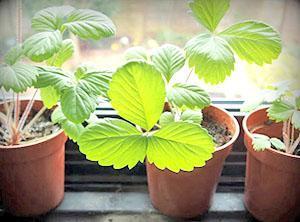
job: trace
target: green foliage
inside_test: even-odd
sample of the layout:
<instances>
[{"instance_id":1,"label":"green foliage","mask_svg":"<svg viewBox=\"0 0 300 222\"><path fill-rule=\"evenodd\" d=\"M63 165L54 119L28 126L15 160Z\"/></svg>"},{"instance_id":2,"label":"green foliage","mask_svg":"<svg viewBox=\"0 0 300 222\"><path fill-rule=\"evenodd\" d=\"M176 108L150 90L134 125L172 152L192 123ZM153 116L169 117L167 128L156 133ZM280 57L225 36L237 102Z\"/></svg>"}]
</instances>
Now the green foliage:
<instances>
[{"instance_id":1,"label":"green foliage","mask_svg":"<svg viewBox=\"0 0 300 222\"><path fill-rule=\"evenodd\" d=\"M51 57L60 50L60 49L62 45L62 35L60 31L56 30L57 31L48 31L37 33L26 39L23 45L23 53L33 61L37 62L41 62Z\"/></svg>"},{"instance_id":2,"label":"green foliage","mask_svg":"<svg viewBox=\"0 0 300 222\"><path fill-rule=\"evenodd\" d=\"M283 142L280 140L276 138L271 138L270 141L273 146L278 150L285 150L285 146Z\"/></svg>"},{"instance_id":3,"label":"green foliage","mask_svg":"<svg viewBox=\"0 0 300 222\"><path fill-rule=\"evenodd\" d=\"M76 9L70 6L61 6L57 7L55 6L53 7L49 7L41 10L36 13L32 19L32 23L31 24L32 28L39 32L60 30L62 25L65 21L69 13Z\"/></svg>"},{"instance_id":4,"label":"green foliage","mask_svg":"<svg viewBox=\"0 0 300 222\"><path fill-rule=\"evenodd\" d=\"M200 23L205 27L212 32L214 31L225 14L229 7L230 0L195 0L189 3L189 5L193 13L193 14Z\"/></svg>"},{"instance_id":5,"label":"green foliage","mask_svg":"<svg viewBox=\"0 0 300 222\"><path fill-rule=\"evenodd\" d=\"M232 48L237 54L240 58L245 60L250 63L254 62L259 65L263 65L265 63L271 63L273 59L277 58L281 51L281 40L279 34L270 26L264 23L255 21L247 21L235 24L220 33L223 38L224 37Z\"/></svg>"},{"instance_id":6,"label":"green foliage","mask_svg":"<svg viewBox=\"0 0 300 222\"><path fill-rule=\"evenodd\" d=\"M108 17L101 13L100 12L88 9L78 9L73 11L68 15L67 22L62 25L62 28L66 28L73 33L83 39L93 39L98 40L107 37L113 36L115 33L116 29L113 23Z\"/></svg>"},{"instance_id":7,"label":"green foliage","mask_svg":"<svg viewBox=\"0 0 300 222\"><path fill-rule=\"evenodd\" d=\"M12 90L17 93L18 93L26 91L28 87L32 86L33 84L36 80L38 73L35 67L31 66L31 65L18 62L18 63L11 65L4 64L0 65L0 88L2 87L7 91Z\"/></svg>"},{"instance_id":8,"label":"green foliage","mask_svg":"<svg viewBox=\"0 0 300 222\"><path fill-rule=\"evenodd\" d=\"M253 134L253 139L252 143L253 147L256 151L262 151L266 149L266 148L270 148L271 146L270 138L264 135L259 134L255 134L254 136Z\"/></svg>"},{"instance_id":9,"label":"green foliage","mask_svg":"<svg viewBox=\"0 0 300 222\"><path fill-rule=\"evenodd\" d=\"M295 128L299 130L300 128L300 111L298 110L297 110L293 112L291 121Z\"/></svg>"},{"instance_id":10,"label":"green foliage","mask_svg":"<svg viewBox=\"0 0 300 222\"><path fill-rule=\"evenodd\" d=\"M96 96L106 96L108 89L109 83L111 79L111 72L92 69L85 67L80 68L73 74L66 73L62 69L54 67L39 67L39 75L35 87L42 88L52 86L59 94L62 110L68 119L76 123L80 123L89 118L90 114L93 112L96 107L97 103ZM50 100L52 99L48 98Z\"/></svg>"},{"instance_id":11,"label":"green foliage","mask_svg":"<svg viewBox=\"0 0 300 222\"><path fill-rule=\"evenodd\" d=\"M235 59L233 54L227 42L223 39L217 36L211 34L205 33L197 36L188 41L185 47L186 53L189 60L189 66L195 68L195 73L207 83L217 84L224 81L226 77L230 75L234 68Z\"/></svg>"},{"instance_id":12,"label":"green foliage","mask_svg":"<svg viewBox=\"0 0 300 222\"><path fill-rule=\"evenodd\" d=\"M108 94L113 108L117 110L119 115L124 118L148 131L151 130L154 125L158 120L162 112L165 100L165 85L161 75L154 67L142 61L132 61L117 70L113 75Z\"/></svg>"},{"instance_id":13,"label":"green foliage","mask_svg":"<svg viewBox=\"0 0 300 222\"><path fill-rule=\"evenodd\" d=\"M62 41L62 45L58 52L52 56L52 57L47 60L47 64L51 66L59 67L63 66L61 65L70 58L71 58L74 52L74 45L72 40L70 39L66 39Z\"/></svg>"},{"instance_id":14,"label":"green foliage","mask_svg":"<svg viewBox=\"0 0 300 222\"><path fill-rule=\"evenodd\" d=\"M173 75L182 68L185 62L185 58L183 53L179 47L169 44L165 44L154 51L151 57L151 59L158 71L164 76L167 81L168 82L169 82Z\"/></svg>"},{"instance_id":15,"label":"green foliage","mask_svg":"<svg viewBox=\"0 0 300 222\"><path fill-rule=\"evenodd\" d=\"M104 119L104 121L89 125L81 135L78 141L80 147L80 151L86 155L88 160L97 161L100 165L107 166L113 166L116 170L128 166L131 170L139 161L143 162L147 153L148 162L155 164L159 169L168 169L174 172L179 172L179 170L192 171L194 167L199 167L204 165L206 160L210 159L214 150L214 145L211 138L204 129L202 129L199 125L182 122L174 122L167 125L159 130L147 135L143 135L132 125L122 120L116 119Z\"/></svg>"},{"instance_id":16,"label":"green foliage","mask_svg":"<svg viewBox=\"0 0 300 222\"><path fill-rule=\"evenodd\" d=\"M167 125L151 135L148 139L147 158L150 163L154 163L158 168L162 170L166 168L174 172L178 172L181 170L188 171L192 171L196 167L201 167L205 165L205 161L209 160L212 156L212 152L214 152L214 144L211 137L208 135L207 131L200 126L200 125L183 122L175 122Z\"/></svg>"},{"instance_id":17,"label":"green foliage","mask_svg":"<svg viewBox=\"0 0 300 222\"><path fill-rule=\"evenodd\" d=\"M126 62L128 62L134 60L141 60L147 62L148 60L148 55L146 49L142 47L138 46L134 47L132 47L128 49L124 52L124 58Z\"/></svg>"},{"instance_id":18,"label":"green foliage","mask_svg":"<svg viewBox=\"0 0 300 222\"><path fill-rule=\"evenodd\" d=\"M23 53L22 46L20 45L16 45L16 46L11 48L6 54L4 57L4 59L5 63L9 65L13 65L20 60L20 59L23 55Z\"/></svg>"},{"instance_id":19,"label":"green foliage","mask_svg":"<svg viewBox=\"0 0 300 222\"><path fill-rule=\"evenodd\" d=\"M257 151L263 151L267 148L271 148L271 146L272 146L278 150L285 150L285 144L280 140L276 138L270 138L267 136L260 134L253 134L253 142L252 140L253 148Z\"/></svg>"},{"instance_id":20,"label":"green foliage","mask_svg":"<svg viewBox=\"0 0 300 222\"><path fill-rule=\"evenodd\" d=\"M193 109L197 108L201 109L210 105L211 101L209 95L204 90L199 87L198 86L185 83L176 83L168 90L167 95L169 102L174 105L181 108L188 107L186 108Z\"/></svg>"},{"instance_id":21,"label":"green foliage","mask_svg":"<svg viewBox=\"0 0 300 222\"><path fill-rule=\"evenodd\" d=\"M163 127L170 123L175 121L174 115L170 112L163 112L160 117L159 122L160 126Z\"/></svg>"},{"instance_id":22,"label":"green foliage","mask_svg":"<svg viewBox=\"0 0 300 222\"><path fill-rule=\"evenodd\" d=\"M297 109L300 109L300 96L299 96L295 98L295 102Z\"/></svg>"},{"instance_id":23,"label":"green foliage","mask_svg":"<svg viewBox=\"0 0 300 222\"><path fill-rule=\"evenodd\" d=\"M154 163L159 169L168 169L174 172L180 172L178 170L191 171L196 167L203 166L207 160L211 158L214 150L214 145L212 137L200 125L202 117L201 112L186 111L182 113L181 119L175 121L174 115L170 112L162 113L166 97L166 91L162 74L158 72L155 66L141 60L131 60L126 64L119 68L113 75L108 94L112 105L117 111L120 116L136 125L136 128L129 123L122 120L114 119L106 119L92 123L86 128L79 138L78 143L80 147L80 151L86 155L88 160L97 161L100 165L107 166L112 166L117 169L127 166L130 168L134 167L139 161L143 162L146 155L150 163ZM153 128L159 119L158 131ZM200 92L194 89L194 97ZM200 90L201 96L205 97L204 93ZM80 71L77 76L83 76ZM201 98L203 100L207 100L207 98Z\"/></svg>"},{"instance_id":24,"label":"green foliage","mask_svg":"<svg viewBox=\"0 0 300 222\"><path fill-rule=\"evenodd\" d=\"M41 99L42 100L45 107L49 109L56 105L60 97L59 93L57 91L54 87L50 86L43 88L40 89L40 93Z\"/></svg>"},{"instance_id":25,"label":"green foliage","mask_svg":"<svg viewBox=\"0 0 300 222\"><path fill-rule=\"evenodd\" d=\"M195 17L202 25L208 29L210 33L201 34L193 38L187 43L185 48L190 67L195 67L195 73L206 82L213 84L217 84L223 82L233 71L235 62L233 54L233 50L241 58L251 63L253 62L259 65L272 62L272 60L278 57L281 51L281 42L279 34L270 26L261 22L253 21L247 21L238 23L233 25L221 32L216 32L217 26L229 7L229 0L194 0L190 3L190 7Z\"/></svg>"},{"instance_id":26,"label":"green foliage","mask_svg":"<svg viewBox=\"0 0 300 222\"><path fill-rule=\"evenodd\" d=\"M285 121L289 119L292 115L295 107L287 101L283 100L278 100L274 101L268 110L267 110L269 118L272 120L274 120L277 122Z\"/></svg>"},{"instance_id":27,"label":"green foliage","mask_svg":"<svg viewBox=\"0 0 300 222\"><path fill-rule=\"evenodd\" d=\"M81 123L77 124L70 121L66 118L61 109L61 107L57 107L53 112L51 116L52 122L54 123L58 123L62 128L68 137L74 141L75 142L76 142L79 136L83 132L84 128Z\"/></svg>"},{"instance_id":28,"label":"green foliage","mask_svg":"<svg viewBox=\"0 0 300 222\"><path fill-rule=\"evenodd\" d=\"M78 143L80 147L80 151L85 154L88 160L94 161L98 161L99 164L105 166L109 166L113 165L114 169L119 169L128 166L131 170L139 161L143 162L146 154L147 144L147 137L141 135L141 133L135 127L128 123L122 120L116 119L105 119L104 121L96 124L92 124L86 128L86 129L79 138Z\"/></svg>"},{"instance_id":29,"label":"green foliage","mask_svg":"<svg viewBox=\"0 0 300 222\"><path fill-rule=\"evenodd\" d=\"M202 124L201 123L203 119L203 116L201 111L199 110L187 110L183 111L181 115L180 120L187 122L198 124Z\"/></svg>"}]
</instances>

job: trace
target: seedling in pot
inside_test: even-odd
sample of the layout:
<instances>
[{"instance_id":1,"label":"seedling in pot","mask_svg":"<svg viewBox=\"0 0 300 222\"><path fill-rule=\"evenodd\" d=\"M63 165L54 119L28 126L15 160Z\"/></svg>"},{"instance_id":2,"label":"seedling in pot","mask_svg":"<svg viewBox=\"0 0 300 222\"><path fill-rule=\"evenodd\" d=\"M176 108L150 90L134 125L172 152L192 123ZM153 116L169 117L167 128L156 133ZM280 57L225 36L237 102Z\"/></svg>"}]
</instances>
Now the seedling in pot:
<instances>
[{"instance_id":1,"label":"seedling in pot","mask_svg":"<svg viewBox=\"0 0 300 222\"><path fill-rule=\"evenodd\" d=\"M262 103L270 104L270 106L267 110L268 116L270 120L277 123L281 122L283 123L282 134L282 138L269 138L268 136L260 134L253 134L253 146L256 151L262 151L268 148L273 148L286 153L291 154L299 155L300 153L299 142L300 144L300 137L299 133L300 127L300 95L299 90L291 90L291 81L285 81L277 84L267 87L267 89L262 91L261 95L263 95L259 103L258 101L254 104L246 103L244 107L244 111L248 111L257 107Z\"/></svg>"},{"instance_id":2,"label":"seedling in pot","mask_svg":"<svg viewBox=\"0 0 300 222\"><path fill-rule=\"evenodd\" d=\"M138 162L144 162L145 157L159 169L168 169L174 172L185 171L191 171L196 167L204 166L206 161L211 158L215 148L212 136L200 125L202 118L200 110L210 105L210 99L207 93L198 86L184 82L170 85L170 81L173 76L185 63L185 56L178 47L168 44L157 49L149 56L143 48L139 47L128 50L125 55L126 63L115 72L110 83L108 94L113 108L117 110L118 114L127 121L116 119L102 119L96 123L92 123L83 131L78 140L80 151L86 155L87 159L98 162L101 166L112 166L117 169L125 167L133 168ZM186 56L190 67L195 68L195 73L209 83L216 84L224 81L234 68L234 50L242 59L259 64L269 63L278 56L281 50L281 44L279 35L273 28L261 22L249 21L236 24L221 32L216 32L216 27L229 7L229 0L196 0L189 3L194 15L209 31L190 40L185 46Z\"/></svg>"},{"instance_id":3,"label":"seedling in pot","mask_svg":"<svg viewBox=\"0 0 300 222\"><path fill-rule=\"evenodd\" d=\"M103 14L94 10L84 9L76 9L70 6L62 6L60 7L50 7L37 12L32 19L32 28L38 32L26 39L23 44L11 49L5 57L5 64L1 65L0 72L0 86L7 91L11 90L16 94L13 101L4 98L4 102L5 112L1 113L1 122L2 126L1 133L7 145L14 145L19 144L22 138L24 138L29 129L45 110L55 106L59 101L61 105L53 112L53 122L60 124L70 138L75 140L83 128L81 123L88 118L97 105L97 96L106 96L106 92L108 88L108 83L111 78L111 72L102 70L85 67L78 67L75 72L64 71L61 67L67 60L71 58L74 52L74 42L70 39L62 39L66 32L71 33L84 40L89 39L98 40L115 34L115 27L111 20ZM20 110L20 102L18 93L24 92L31 87L37 88L35 92L19 120ZM29 123L25 125L32 108L38 88L40 91L41 97L45 105ZM25 64L19 61L25 56L34 62L45 62L48 66L39 66L35 67L31 65Z\"/></svg>"}]
</instances>

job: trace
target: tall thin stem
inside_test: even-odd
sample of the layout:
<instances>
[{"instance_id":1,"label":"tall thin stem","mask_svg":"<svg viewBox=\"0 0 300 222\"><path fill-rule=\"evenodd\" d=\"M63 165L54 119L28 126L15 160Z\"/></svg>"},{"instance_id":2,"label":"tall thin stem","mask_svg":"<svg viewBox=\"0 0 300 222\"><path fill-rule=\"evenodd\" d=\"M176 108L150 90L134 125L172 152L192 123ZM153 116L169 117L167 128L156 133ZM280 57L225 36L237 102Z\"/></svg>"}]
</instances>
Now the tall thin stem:
<instances>
[{"instance_id":1,"label":"tall thin stem","mask_svg":"<svg viewBox=\"0 0 300 222\"><path fill-rule=\"evenodd\" d=\"M34 99L37 93L38 89L36 89L32 97L28 103L26 107L20 120L20 124L19 124L17 129L19 130L22 129L29 115L29 114L31 111L34 103Z\"/></svg>"},{"instance_id":2,"label":"tall thin stem","mask_svg":"<svg viewBox=\"0 0 300 222\"><path fill-rule=\"evenodd\" d=\"M191 69L185 81L186 83L188 81L193 71L193 69Z\"/></svg>"},{"instance_id":3,"label":"tall thin stem","mask_svg":"<svg viewBox=\"0 0 300 222\"><path fill-rule=\"evenodd\" d=\"M24 128L22 131L24 133L26 133L30 128L40 117L46 110L48 108L44 107L43 108L39 110L39 111L31 120Z\"/></svg>"}]
</instances>

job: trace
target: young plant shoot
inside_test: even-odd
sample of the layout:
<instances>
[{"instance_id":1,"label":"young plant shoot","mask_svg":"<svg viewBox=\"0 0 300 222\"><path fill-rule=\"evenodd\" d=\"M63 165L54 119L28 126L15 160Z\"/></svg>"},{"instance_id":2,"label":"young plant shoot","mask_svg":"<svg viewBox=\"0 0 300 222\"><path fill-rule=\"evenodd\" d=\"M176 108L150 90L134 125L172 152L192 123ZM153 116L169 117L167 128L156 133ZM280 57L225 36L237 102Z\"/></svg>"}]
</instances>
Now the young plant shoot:
<instances>
[{"instance_id":1,"label":"young plant shoot","mask_svg":"<svg viewBox=\"0 0 300 222\"><path fill-rule=\"evenodd\" d=\"M298 147L300 142L300 136L299 132L300 128L300 95L299 90L291 90L291 86L287 80L283 82L269 87L265 90L263 92L264 97L260 101L260 102L253 105L247 104L248 107L244 107L244 111L251 111L248 109L254 109L262 103L267 103L271 105L267 110L268 115L269 119L277 123L281 122L283 123L282 134L282 138L269 138L268 136L260 134L253 134L253 145L254 149L258 151L262 151L267 148L273 148L278 150L289 154L300 155L300 148Z\"/></svg>"},{"instance_id":2,"label":"young plant shoot","mask_svg":"<svg viewBox=\"0 0 300 222\"><path fill-rule=\"evenodd\" d=\"M191 171L196 167L204 166L206 161L210 159L215 148L212 136L201 126L202 116L201 109L210 105L210 99L207 93L198 86L184 82L170 85L170 81L175 73L182 68L185 63L185 56L179 48L169 44L158 48L149 56L144 48L140 47L130 48L125 54L126 63L115 72L110 83L108 93L112 106L124 120L116 119L103 119L95 123L91 123L83 132L78 139L80 151L86 155L88 160L95 161L104 166L112 166L117 169L127 166L132 169L138 162L144 162L145 157L159 169L168 169L174 172L185 171ZM216 32L216 27L229 7L229 0L196 0L189 3L194 15L209 31L190 40L185 47L186 55L190 67L195 69L195 73L206 82L216 84L224 81L234 68L234 50L241 59L261 65L267 63L278 57L281 50L281 44L279 35L273 28L261 22L249 21L236 24L221 32Z\"/></svg>"},{"instance_id":3,"label":"young plant shoot","mask_svg":"<svg viewBox=\"0 0 300 222\"><path fill-rule=\"evenodd\" d=\"M81 123L89 117L96 107L98 96L105 96L108 89L108 84L111 77L111 72L84 67L80 67L73 73L64 70L60 67L74 54L74 44L72 39L62 39L66 32L71 33L84 40L89 39L97 40L115 35L115 27L112 21L108 17L101 13L93 10L85 9L76 9L70 6L63 6L59 7L50 7L37 12L32 19L32 27L37 33L26 39L23 44L11 49L5 57L5 64L1 65L0 70L0 86L7 91L11 90L16 93L24 92L27 88L34 87L40 90L41 97L45 106L37 115L42 115L42 112L55 106L59 100L61 106L56 109L53 114L53 122L60 124L70 138L75 140L83 128ZM19 144L22 137L28 127L24 126L28 115L31 111L36 93L34 95L28 104L22 116L19 121L20 102L4 100L5 111L1 115L1 133L9 146ZM30 65L19 62L23 55L35 62L45 62L47 66L34 67ZM34 116L32 120L37 120ZM2 130L5 125L6 129Z\"/></svg>"}]
</instances>

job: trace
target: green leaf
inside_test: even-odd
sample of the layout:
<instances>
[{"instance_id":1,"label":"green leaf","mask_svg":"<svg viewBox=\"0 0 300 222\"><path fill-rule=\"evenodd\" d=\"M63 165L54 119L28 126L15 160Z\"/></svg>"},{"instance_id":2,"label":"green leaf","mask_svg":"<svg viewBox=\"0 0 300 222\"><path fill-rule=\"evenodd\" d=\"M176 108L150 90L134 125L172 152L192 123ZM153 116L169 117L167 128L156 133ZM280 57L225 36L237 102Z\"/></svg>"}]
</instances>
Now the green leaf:
<instances>
[{"instance_id":1,"label":"green leaf","mask_svg":"<svg viewBox=\"0 0 300 222\"><path fill-rule=\"evenodd\" d=\"M300 111L298 110L297 110L293 112L291 121L293 125L296 129L300 129Z\"/></svg>"},{"instance_id":2,"label":"green leaf","mask_svg":"<svg viewBox=\"0 0 300 222\"><path fill-rule=\"evenodd\" d=\"M51 116L52 122L60 124L66 135L75 142L76 142L78 138L81 134L83 132L84 128L80 122L80 124L76 124L70 121L66 118L62 112L61 107L57 107L53 112Z\"/></svg>"},{"instance_id":3,"label":"green leaf","mask_svg":"<svg viewBox=\"0 0 300 222\"><path fill-rule=\"evenodd\" d=\"M134 47L132 47L128 49L124 52L124 57L125 61L129 62L130 61L137 60L141 60L146 62L148 61L148 57L147 50L145 48L138 46Z\"/></svg>"},{"instance_id":4,"label":"green leaf","mask_svg":"<svg viewBox=\"0 0 300 222\"><path fill-rule=\"evenodd\" d=\"M224 81L231 73L234 68L234 64L235 62L233 53L225 40L217 36L214 36L210 34L202 34L195 37L188 41L185 47L187 57L189 61L189 66L195 68L195 72L199 78L203 78L205 82L213 84L217 84Z\"/></svg>"},{"instance_id":5,"label":"green leaf","mask_svg":"<svg viewBox=\"0 0 300 222\"><path fill-rule=\"evenodd\" d=\"M97 103L96 98L92 95L89 94L82 86L78 84L79 85L74 85L64 90L61 96L61 103L62 111L67 118L71 121L75 123L81 123L85 120L89 118L90 114L95 110Z\"/></svg>"},{"instance_id":6,"label":"green leaf","mask_svg":"<svg viewBox=\"0 0 300 222\"><path fill-rule=\"evenodd\" d=\"M60 97L56 89L51 86L48 86L48 87L40 89L40 95L43 102L44 106L46 106L46 108L50 109L55 105L56 105Z\"/></svg>"},{"instance_id":7,"label":"green leaf","mask_svg":"<svg viewBox=\"0 0 300 222\"><path fill-rule=\"evenodd\" d=\"M78 84L88 92L90 92L92 95L97 96L101 95L102 96L107 97L107 92L109 88L109 84L112 78L112 72L107 70L103 70L89 69L90 68L83 69L81 68L76 71L78 80Z\"/></svg>"},{"instance_id":8,"label":"green leaf","mask_svg":"<svg viewBox=\"0 0 300 222\"><path fill-rule=\"evenodd\" d=\"M9 65L13 65L20 60L20 59L23 54L22 46L20 45L16 45L16 46L11 48L6 54L4 57L4 61Z\"/></svg>"},{"instance_id":9,"label":"green leaf","mask_svg":"<svg viewBox=\"0 0 300 222\"><path fill-rule=\"evenodd\" d=\"M66 39L62 41L62 45L58 52L52 56L52 57L47 60L47 64L51 65L49 66L61 67L64 62L71 58L74 52L74 48L73 41L70 39Z\"/></svg>"},{"instance_id":10,"label":"green leaf","mask_svg":"<svg viewBox=\"0 0 300 222\"><path fill-rule=\"evenodd\" d=\"M134 61L126 64L117 70L113 76L108 94L112 105L117 111L120 116L141 127L148 131L156 124L162 112L165 100L165 85L161 75L153 66L141 61Z\"/></svg>"},{"instance_id":11,"label":"green leaf","mask_svg":"<svg viewBox=\"0 0 300 222\"><path fill-rule=\"evenodd\" d=\"M203 119L203 116L201 110L185 110L181 115L180 120L187 122L198 124L202 124L201 123Z\"/></svg>"},{"instance_id":12,"label":"green leaf","mask_svg":"<svg viewBox=\"0 0 300 222\"><path fill-rule=\"evenodd\" d=\"M247 100L243 103L241 108L241 112L249 112L255 109L261 105L264 101L264 100L265 99L260 96L253 96L253 97Z\"/></svg>"},{"instance_id":13,"label":"green leaf","mask_svg":"<svg viewBox=\"0 0 300 222\"><path fill-rule=\"evenodd\" d=\"M165 112L161 114L159 121L160 126L163 127L169 124L170 123L175 121L173 114L170 112Z\"/></svg>"},{"instance_id":14,"label":"green leaf","mask_svg":"<svg viewBox=\"0 0 300 222\"><path fill-rule=\"evenodd\" d=\"M62 36L59 30L55 31L48 31L37 33L26 39L23 45L23 53L33 61L37 62L41 62L51 57L60 50L60 49L62 45Z\"/></svg>"},{"instance_id":15,"label":"green leaf","mask_svg":"<svg viewBox=\"0 0 300 222\"><path fill-rule=\"evenodd\" d=\"M271 138L270 141L273 146L278 150L285 150L285 145L282 141L277 138Z\"/></svg>"},{"instance_id":16,"label":"green leaf","mask_svg":"<svg viewBox=\"0 0 300 222\"><path fill-rule=\"evenodd\" d=\"M274 121L279 122L287 120L291 117L294 111L294 107L286 101L280 100L276 100L278 101L274 101L267 111L268 113L268 117L272 120L276 120Z\"/></svg>"},{"instance_id":17,"label":"green leaf","mask_svg":"<svg viewBox=\"0 0 300 222\"><path fill-rule=\"evenodd\" d=\"M254 150L258 151L262 151L267 148L270 148L271 146L270 138L264 135L258 134L254 134L253 137L252 145L253 145Z\"/></svg>"},{"instance_id":18,"label":"green leaf","mask_svg":"<svg viewBox=\"0 0 300 222\"><path fill-rule=\"evenodd\" d=\"M192 109L198 108L201 109L210 105L211 101L209 95L204 90L199 87L198 86L184 83L175 83L169 90L167 95L169 102L181 108L186 107Z\"/></svg>"},{"instance_id":19,"label":"green leaf","mask_svg":"<svg viewBox=\"0 0 300 222\"><path fill-rule=\"evenodd\" d=\"M300 96L298 97L296 97L295 102L297 109L300 109Z\"/></svg>"},{"instance_id":20,"label":"green leaf","mask_svg":"<svg viewBox=\"0 0 300 222\"><path fill-rule=\"evenodd\" d=\"M208 29L212 32L214 31L225 14L229 7L230 0L193 0L189 5L194 15L199 22Z\"/></svg>"},{"instance_id":21,"label":"green leaf","mask_svg":"<svg viewBox=\"0 0 300 222\"><path fill-rule=\"evenodd\" d=\"M53 86L57 91L62 92L64 89L69 87L75 83L75 79L70 75L59 68L55 67L51 67L47 66L49 67L38 67L38 72L39 74L36 83L33 85L37 88L42 88L50 86Z\"/></svg>"},{"instance_id":22,"label":"green leaf","mask_svg":"<svg viewBox=\"0 0 300 222\"><path fill-rule=\"evenodd\" d=\"M253 62L259 65L263 65L265 63L270 63L279 56L282 47L280 37L277 31L276 31L270 26L261 22L253 21L240 22L242 23L235 24L228 28L224 31L220 33L220 36L224 37L232 48L238 55L240 58L245 60L251 63Z\"/></svg>"},{"instance_id":23,"label":"green leaf","mask_svg":"<svg viewBox=\"0 0 300 222\"><path fill-rule=\"evenodd\" d=\"M195 167L199 167L204 166L206 161L212 158L212 154L214 151L214 145L212 137L208 133L208 132L199 125L185 122L174 122L165 126L148 138L148 142L147 157L149 163L154 163L158 168L162 170L166 168L174 172L178 172L181 170L188 171L192 171Z\"/></svg>"},{"instance_id":24,"label":"green leaf","mask_svg":"<svg viewBox=\"0 0 300 222\"><path fill-rule=\"evenodd\" d=\"M53 6L55 7L49 7L41 10L36 13L32 19L32 23L31 24L32 28L36 30L37 31L51 31L60 30L62 25L64 22L66 17L70 12L74 10L74 8L70 6L57 6L59 7Z\"/></svg>"},{"instance_id":25,"label":"green leaf","mask_svg":"<svg viewBox=\"0 0 300 222\"><path fill-rule=\"evenodd\" d=\"M65 26L70 31L76 35L83 39L93 39L98 40L102 38L113 36L115 34L116 30L115 26L111 20L105 15L97 11L92 10L88 9L78 9L71 12L68 17L67 22L62 25L63 29Z\"/></svg>"},{"instance_id":26,"label":"green leaf","mask_svg":"<svg viewBox=\"0 0 300 222\"><path fill-rule=\"evenodd\" d=\"M93 161L98 161L99 164L103 166L109 166L113 165L114 169L119 169L128 166L129 169L133 168L139 161L143 162L146 154L147 144L147 137L141 135L141 133L135 127L128 123L122 120L116 119L106 119L101 123L93 124L87 127L79 138L78 142L81 152L86 155L87 159Z\"/></svg>"},{"instance_id":27,"label":"green leaf","mask_svg":"<svg viewBox=\"0 0 300 222\"><path fill-rule=\"evenodd\" d=\"M12 90L17 93L23 92L27 90L27 88L31 87L36 80L38 73L35 67L32 66L28 64L20 63L14 63L16 64L10 66L8 65L0 65L0 87L5 87L3 88L7 91Z\"/></svg>"},{"instance_id":28,"label":"green leaf","mask_svg":"<svg viewBox=\"0 0 300 222\"><path fill-rule=\"evenodd\" d=\"M165 44L154 51L151 57L152 61L157 69L161 74L163 74L167 81L168 82L169 82L173 75L183 67L185 62L185 57L181 49L178 47L174 45L169 44Z\"/></svg>"}]
</instances>

